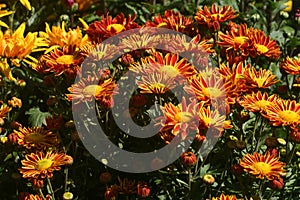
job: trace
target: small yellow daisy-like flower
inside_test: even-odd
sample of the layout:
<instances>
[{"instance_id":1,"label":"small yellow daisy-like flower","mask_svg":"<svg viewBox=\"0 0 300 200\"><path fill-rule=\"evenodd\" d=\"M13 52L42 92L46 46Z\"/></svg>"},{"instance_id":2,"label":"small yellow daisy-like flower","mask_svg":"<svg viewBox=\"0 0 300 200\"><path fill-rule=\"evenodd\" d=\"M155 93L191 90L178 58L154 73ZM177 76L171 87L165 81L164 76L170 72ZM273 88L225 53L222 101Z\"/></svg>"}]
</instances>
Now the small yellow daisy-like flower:
<instances>
[{"instance_id":1,"label":"small yellow daisy-like flower","mask_svg":"<svg viewBox=\"0 0 300 200\"><path fill-rule=\"evenodd\" d=\"M248 154L243 157L243 161L241 159L239 164L244 168L244 171L249 173L255 176L260 179L262 179L266 178L270 180L274 180L277 176L278 179L281 175L285 175L285 170L284 168L286 164L279 161L279 158L274 155L272 155L268 152L264 155L262 155L256 152L253 153L255 154Z\"/></svg>"},{"instance_id":2,"label":"small yellow daisy-like flower","mask_svg":"<svg viewBox=\"0 0 300 200\"><path fill-rule=\"evenodd\" d=\"M283 69L286 73L295 75L299 75L300 73L300 57L297 58L299 59L289 58L291 57L286 57L286 58L283 62L282 61L280 65L281 69Z\"/></svg>"},{"instance_id":3,"label":"small yellow daisy-like flower","mask_svg":"<svg viewBox=\"0 0 300 200\"><path fill-rule=\"evenodd\" d=\"M38 149L42 149L50 147L55 146L59 143L58 138L58 136L54 133L41 127L25 128L20 127L19 130L14 130L14 133L17 137L17 143L22 146L23 146L28 149L33 149L31 148Z\"/></svg>"},{"instance_id":4,"label":"small yellow daisy-like flower","mask_svg":"<svg viewBox=\"0 0 300 200\"><path fill-rule=\"evenodd\" d=\"M49 151L46 153L40 151L38 152L25 155L25 158L21 161L22 165L22 166L19 170L22 175L23 173L23 178L38 178L43 179L47 177L52 178L54 170L55 171L61 170L61 166L65 165L66 163L70 158L70 156L69 156L64 153L60 153L53 151Z\"/></svg>"},{"instance_id":5,"label":"small yellow daisy-like flower","mask_svg":"<svg viewBox=\"0 0 300 200\"><path fill-rule=\"evenodd\" d=\"M298 103L294 100L290 100L290 99L287 100L279 99L265 109L266 112L261 114L267 119L268 119L273 126L281 126L279 125L288 126L296 126L300 124L300 103Z\"/></svg>"}]
</instances>

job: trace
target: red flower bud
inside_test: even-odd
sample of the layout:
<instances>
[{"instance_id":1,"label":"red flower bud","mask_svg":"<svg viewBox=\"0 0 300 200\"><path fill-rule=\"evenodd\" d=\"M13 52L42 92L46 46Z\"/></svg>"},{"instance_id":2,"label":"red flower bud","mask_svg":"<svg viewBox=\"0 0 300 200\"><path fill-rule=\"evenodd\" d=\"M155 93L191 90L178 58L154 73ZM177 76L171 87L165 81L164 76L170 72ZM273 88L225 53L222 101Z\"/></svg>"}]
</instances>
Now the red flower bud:
<instances>
[{"instance_id":1,"label":"red flower bud","mask_svg":"<svg viewBox=\"0 0 300 200\"><path fill-rule=\"evenodd\" d=\"M279 190L283 188L284 184L284 182L282 178L280 177L272 180L270 180L269 185L270 183L270 188L274 190Z\"/></svg>"},{"instance_id":2,"label":"red flower bud","mask_svg":"<svg viewBox=\"0 0 300 200\"><path fill-rule=\"evenodd\" d=\"M182 154L181 157L181 161L184 166L192 166L196 164L197 160L197 159L196 155L192 152L186 152Z\"/></svg>"}]
</instances>

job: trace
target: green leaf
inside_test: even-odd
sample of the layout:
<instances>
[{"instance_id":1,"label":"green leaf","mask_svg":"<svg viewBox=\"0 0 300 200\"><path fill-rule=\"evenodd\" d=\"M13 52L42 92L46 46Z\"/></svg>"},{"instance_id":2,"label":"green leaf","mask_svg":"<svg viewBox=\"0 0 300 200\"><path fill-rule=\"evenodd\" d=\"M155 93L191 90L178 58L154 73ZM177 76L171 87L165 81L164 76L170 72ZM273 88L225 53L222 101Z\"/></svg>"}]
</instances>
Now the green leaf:
<instances>
[{"instance_id":1,"label":"green leaf","mask_svg":"<svg viewBox=\"0 0 300 200\"><path fill-rule=\"evenodd\" d=\"M279 42L280 45L283 45L285 41L285 39L283 35L283 32L280 30L276 31L272 31L270 34L270 38L273 39L274 39Z\"/></svg>"},{"instance_id":2,"label":"green leaf","mask_svg":"<svg viewBox=\"0 0 300 200\"><path fill-rule=\"evenodd\" d=\"M281 28L287 35L291 36L294 35L295 31L295 29L290 26L284 26Z\"/></svg>"},{"instance_id":3,"label":"green leaf","mask_svg":"<svg viewBox=\"0 0 300 200\"><path fill-rule=\"evenodd\" d=\"M29 120L28 118L29 123L33 126L37 126L40 127L44 124L46 124L46 119L47 117L51 117L52 115L48 112L44 112L40 111L39 107L35 107L30 109L24 114L29 115Z\"/></svg>"}]
</instances>

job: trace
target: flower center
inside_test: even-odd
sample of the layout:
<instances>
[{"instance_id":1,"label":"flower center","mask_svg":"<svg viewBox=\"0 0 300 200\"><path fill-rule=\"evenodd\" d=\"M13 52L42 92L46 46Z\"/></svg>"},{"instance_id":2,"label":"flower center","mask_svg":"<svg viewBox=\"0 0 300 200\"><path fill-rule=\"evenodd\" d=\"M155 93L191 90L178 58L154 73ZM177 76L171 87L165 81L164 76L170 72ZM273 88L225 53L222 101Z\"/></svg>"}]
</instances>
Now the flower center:
<instances>
[{"instance_id":1,"label":"flower center","mask_svg":"<svg viewBox=\"0 0 300 200\"><path fill-rule=\"evenodd\" d=\"M116 32L117 33L118 33L122 31L125 27L123 25L119 24L111 24L109 25L108 25L106 29L107 31L111 31L112 27Z\"/></svg>"},{"instance_id":2,"label":"flower center","mask_svg":"<svg viewBox=\"0 0 300 200\"><path fill-rule=\"evenodd\" d=\"M269 48L265 46L260 44L255 44L255 47L258 52L262 54L266 53L269 49L267 49Z\"/></svg>"},{"instance_id":3,"label":"flower center","mask_svg":"<svg viewBox=\"0 0 300 200\"><path fill-rule=\"evenodd\" d=\"M288 110L283 111L279 112L279 115L282 120L288 122L296 122L300 120L300 118L299 114L296 113L296 112Z\"/></svg>"},{"instance_id":4,"label":"flower center","mask_svg":"<svg viewBox=\"0 0 300 200\"><path fill-rule=\"evenodd\" d=\"M166 73L167 76L171 78L175 78L179 73L179 72L175 67L171 66L164 66L160 68L160 72L165 73Z\"/></svg>"},{"instance_id":5,"label":"flower center","mask_svg":"<svg viewBox=\"0 0 300 200\"><path fill-rule=\"evenodd\" d=\"M234 43L239 44L237 45L242 45L246 43L248 41L248 37L243 36L239 36L234 38Z\"/></svg>"},{"instance_id":6,"label":"flower center","mask_svg":"<svg viewBox=\"0 0 300 200\"><path fill-rule=\"evenodd\" d=\"M186 123L190 122L193 118L193 115L189 112L180 112L174 115L176 116L174 118L176 122L182 123Z\"/></svg>"},{"instance_id":7,"label":"flower center","mask_svg":"<svg viewBox=\"0 0 300 200\"><path fill-rule=\"evenodd\" d=\"M84 95L96 96L98 94L102 91L102 87L98 85L89 85L85 87L82 92L83 92Z\"/></svg>"},{"instance_id":8,"label":"flower center","mask_svg":"<svg viewBox=\"0 0 300 200\"><path fill-rule=\"evenodd\" d=\"M267 106L271 104L271 102L265 100L261 100L259 101L258 101L254 104L257 106L262 110Z\"/></svg>"},{"instance_id":9,"label":"flower center","mask_svg":"<svg viewBox=\"0 0 300 200\"><path fill-rule=\"evenodd\" d=\"M26 142L30 142L35 143L43 141L44 138L43 135L42 135L38 133L31 133L27 135L26 135L24 139Z\"/></svg>"},{"instance_id":10,"label":"flower center","mask_svg":"<svg viewBox=\"0 0 300 200\"><path fill-rule=\"evenodd\" d=\"M270 172L271 170L271 166L269 164L262 162L258 162L254 164L253 163L253 168L261 174L265 175L266 174Z\"/></svg>"},{"instance_id":11,"label":"flower center","mask_svg":"<svg viewBox=\"0 0 300 200\"><path fill-rule=\"evenodd\" d=\"M56 62L60 64L66 64L68 65L74 63L74 59L73 55L62 55L64 56L60 56L60 57L56 59Z\"/></svg>"},{"instance_id":12,"label":"flower center","mask_svg":"<svg viewBox=\"0 0 300 200\"><path fill-rule=\"evenodd\" d=\"M220 97L222 95L222 91L220 89L213 87L207 87L209 88L204 88L203 90L203 94L207 97L211 98L212 99Z\"/></svg>"},{"instance_id":13,"label":"flower center","mask_svg":"<svg viewBox=\"0 0 300 200\"><path fill-rule=\"evenodd\" d=\"M222 14L216 13L218 14L212 14L211 17L212 19L217 20L219 18L220 19L224 17L224 15Z\"/></svg>"},{"instance_id":14,"label":"flower center","mask_svg":"<svg viewBox=\"0 0 300 200\"><path fill-rule=\"evenodd\" d=\"M38 161L38 162L36 166L36 169L42 171L40 170L45 170L51 167L51 166L53 162L51 159L45 159Z\"/></svg>"},{"instance_id":15,"label":"flower center","mask_svg":"<svg viewBox=\"0 0 300 200\"><path fill-rule=\"evenodd\" d=\"M265 82L265 78L255 78L255 80L259 88L263 87Z\"/></svg>"},{"instance_id":16,"label":"flower center","mask_svg":"<svg viewBox=\"0 0 300 200\"><path fill-rule=\"evenodd\" d=\"M165 85L162 83L152 83L149 88L156 93L161 93L162 92L167 88L166 85Z\"/></svg>"}]
</instances>

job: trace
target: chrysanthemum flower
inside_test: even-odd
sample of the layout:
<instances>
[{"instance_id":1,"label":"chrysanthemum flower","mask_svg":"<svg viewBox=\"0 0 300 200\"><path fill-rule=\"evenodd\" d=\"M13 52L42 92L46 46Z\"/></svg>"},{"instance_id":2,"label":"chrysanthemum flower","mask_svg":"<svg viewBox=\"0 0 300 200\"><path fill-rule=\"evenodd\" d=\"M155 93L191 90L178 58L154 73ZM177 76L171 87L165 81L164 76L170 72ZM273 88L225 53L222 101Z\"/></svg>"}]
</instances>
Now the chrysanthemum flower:
<instances>
[{"instance_id":1,"label":"chrysanthemum flower","mask_svg":"<svg viewBox=\"0 0 300 200\"><path fill-rule=\"evenodd\" d=\"M286 73L295 75L299 75L300 73L300 57L297 58L299 59L289 58L291 57L286 57L286 58L283 62L282 61L280 65L281 69L283 69Z\"/></svg>"},{"instance_id":2,"label":"chrysanthemum flower","mask_svg":"<svg viewBox=\"0 0 300 200\"><path fill-rule=\"evenodd\" d=\"M9 102L8 103L11 107L16 108L21 108L22 107L22 103L21 99L20 99L16 97L12 97L12 99L7 101Z\"/></svg>"},{"instance_id":3,"label":"chrysanthemum flower","mask_svg":"<svg viewBox=\"0 0 300 200\"><path fill-rule=\"evenodd\" d=\"M253 47L250 51L250 55L255 58L255 57L260 56L264 56L273 59L277 59L280 57L281 53L280 48L277 44L275 40L271 40L269 36L266 36L264 32L258 29L255 29L251 28L250 27L248 36L250 40L253 45Z\"/></svg>"},{"instance_id":4,"label":"chrysanthemum flower","mask_svg":"<svg viewBox=\"0 0 300 200\"><path fill-rule=\"evenodd\" d=\"M247 56L249 52L248 53L248 49L251 44L251 43L248 37L248 31L246 23L238 26L237 31L236 29L232 29L228 32L227 30L226 34L225 34L221 32L218 34L220 42L218 42L219 45L226 48L226 51L233 49L235 51L240 50L243 56Z\"/></svg>"},{"instance_id":5,"label":"chrysanthemum flower","mask_svg":"<svg viewBox=\"0 0 300 200\"><path fill-rule=\"evenodd\" d=\"M201 75L193 76L193 77L189 79L189 85L185 86L184 85L185 92L186 90L189 94L194 95L197 97L198 101L202 101L207 103L209 104L216 101L221 99L225 100L226 96L226 88L230 88L228 87L231 86L225 83L224 82L223 78L214 74L212 76L208 77L202 77Z\"/></svg>"},{"instance_id":6,"label":"chrysanthemum flower","mask_svg":"<svg viewBox=\"0 0 300 200\"><path fill-rule=\"evenodd\" d=\"M89 27L86 31L91 41L95 43L101 43L101 41L119 33L123 31L129 30L132 29L137 28L140 26L138 24L134 22L136 15L130 16L129 14L128 18L125 18L124 14L122 13L114 18L111 17L113 16L109 16L107 12L106 18L103 14L101 21L96 21L92 24Z\"/></svg>"},{"instance_id":7,"label":"chrysanthemum flower","mask_svg":"<svg viewBox=\"0 0 300 200\"><path fill-rule=\"evenodd\" d=\"M170 130L171 130L172 137L173 136L180 134L183 139L185 139L188 134L190 130L198 132L199 119L198 118L198 110L204 105L202 104L198 104L195 100L193 101L189 104L187 104L185 97L184 98L183 96L182 101L179 105L174 105L173 103L169 103L165 105L165 106L161 108L164 115L164 116L159 118L160 122L159 124L163 127L159 130L163 133Z\"/></svg>"},{"instance_id":8,"label":"chrysanthemum flower","mask_svg":"<svg viewBox=\"0 0 300 200\"><path fill-rule=\"evenodd\" d=\"M220 114L218 110L211 110L210 106L206 107L203 107L199 110L198 115L200 122L199 127L201 127L201 129L207 129L212 128L220 132L220 133L226 129L230 129L232 126L226 122L226 115L224 115Z\"/></svg>"},{"instance_id":9,"label":"chrysanthemum flower","mask_svg":"<svg viewBox=\"0 0 300 200\"><path fill-rule=\"evenodd\" d=\"M51 47L45 53L49 52L54 49L58 48L62 48L65 46L75 46L76 48L80 48L87 44L88 42L88 37L86 34L84 37L79 27L75 29L70 29L66 32L65 24L63 21L60 28L60 26L52 26L51 29L48 23L46 23L46 27L45 32L40 32L40 37L44 38L46 44Z\"/></svg>"},{"instance_id":10,"label":"chrysanthemum flower","mask_svg":"<svg viewBox=\"0 0 300 200\"><path fill-rule=\"evenodd\" d=\"M119 177L118 176L119 185L116 185L116 183L113 187L115 188L112 190L116 190L119 194L127 195L134 194L136 193L136 188L137 184L135 180L129 180L128 178L124 178L123 180Z\"/></svg>"},{"instance_id":11,"label":"chrysanthemum flower","mask_svg":"<svg viewBox=\"0 0 300 200\"><path fill-rule=\"evenodd\" d=\"M294 100L285 100L282 99L275 101L269 106L265 109L266 112L261 114L267 119L268 119L273 126L281 126L279 125L288 126L296 126L300 124L300 103L298 103Z\"/></svg>"},{"instance_id":12,"label":"chrysanthemum flower","mask_svg":"<svg viewBox=\"0 0 300 200\"><path fill-rule=\"evenodd\" d=\"M279 99L275 94L268 96L268 94L266 92L262 94L259 90L258 92L253 92L252 94L248 94L244 96L238 101L241 106L242 106L247 110L251 111L252 112L264 112L268 106L270 106Z\"/></svg>"},{"instance_id":13,"label":"chrysanthemum flower","mask_svg":"<svg viewBox=\"0 0 300 200\"><path fill-rule=\"evenodd\" d=\"M243 160L240 160L240 164L244 169L244 171L256 176L256 178L262 179L266 178L270 180L272 180L276 178L276 177L280 178L280 176L285 174L285 170L284 168L286 164L279 161L279 158L272 155L268 152L264 155L262 155L256 152L253 153L255 154L248 154L243 157Z\"/></svg>"},{"instance_id":14,"label":"chrysanthemum flower","mask_svg":"<svg viewBox=\"0 0 300 200\"><path fill-rule=\"evenodd\" d=\"M197 14L196 12L195 20L200 24L205 24L209 27L211 27L215 22L220 23L236 18L238 15L234 9L230 6L226 6L220 7L216 6L216 4L213 4L211 8L209 8L206 6L204 6L203 10L202 8L198 9Z\"/></svg>"},{"instance_id":15,"label":"chrysanthemum flower","mask_svg":"<svg viewBox=\"0 0 300 200\"><path fill-rule=\"evenodd\" d=\"M75 78L80 67L85 58L85 55L80 51L76 50L76 46L64 46L63 50L58 49L54 49L51 53L45 54L40 57L38 65L34 68L36 71L44 73L51 72L55 73L55 76L58 76L64 73L67 77L71 78Z\"/></svg>"},{"instance_id":16,"label":"chrysanthemum flower","mask_svg":"<svg viewBox=\"0 0 300 200\"><path fill-rule=\"evenodd\" d=\"M115 82L110 78L101 82L98 85L96 82L98 79L97 80L95 76L88 76L87 78L83 78L77 83L68 88L68 91L72 94L66 94L68 100L71 101L75 101L75 104L79 104L80 102L91 101L94 99L99 102L101 103L99 104L104 103L108 100L113 101L113 100L112 96L116 94L117 92L117 86Z\"/></svg>"},{"instance_id":17,"label":"chrysanthemum flower","mask_svg":"<svg viewBox=\"0 0 300 200\"><path fill-rule=\"evenodd\" d=\"M7 58L16 66L20 66L20 62L21 60L33 66L39 61L29 55L31 52L42 50L38 47L44 46L43 39L37 37L37 33L33 33L29 32L25 37L23 36L25 31L26 23L22 23L15 32L8 30L3 33L0 29L0 58L1 56L0 65L0 69L9 80L14 81L16 80L12 75L11 70L7 62Z\"/></svg>"},{"instance_id":18,"label":"chrysanthemum flower","mask_svg":"<svg viewBox=\"0 0 300 200\"><path fill-rule=\"evenodd\" d=\"M13 13L13 11L3 10L1 9L6 8L6 4L0 4L0 18L4 17L5 16L9 15ZM2 26L8 28L9 28L7 24L0 20L0 26Z\"/></svg>"},{"instance_id":19,"label":"chrysanthemum flower","mask_svg":"<svg viewBox=\"0 0 300 200\"><path fill-rule=\"evenodd\" d=\"M152 56L145 58L147 59L142 59L140 63L135 63L130 66L130 70L134 72L141 73L148 75L153 74L165 74L165 79L175 79L175 80L180 82L196 74L197 70L195 69L191 63L190 63L185 59L180 59L179 61L179 55L177 54L167 53L164 57L161 52L157 52Z\"/></svg>"},{"instance_id":20,"label":"chrysanthemum flower","mask_svg":"<svg viewBox=\"0 0 300 200\"><path fill-rule=\"evenodd\" d=\"M58 136L50 131L40 127L26 128L25 126L24 128L20 127L18 130L14 130L14 133L17 137L17 143L22 146L23 146L28 149L33 149L31 148L38 149L44 149L50 147L56 146L59 142L58 140Z\"/></svg>"},{"instance_id":21,"label":"chrysanthemum flower","mask_svg":"<svg viewBox=\"0 0 300 200\"><path fill-rule=\"evenodd\" d=\"M140 93L144 93L163 94L172 89L176 87L176 83L174 82L174 78L170 78L166 73L162 73L154 72L153 74L145 75L141 76L141 80L137 81L137 86L141 89Z\"/></svg>"},{"instance_id":22,"label":"chrysanthemum flower","mask_svg":"<svg viewBox=\"0 0 300 200\"><path fill-rule=\"evenodd\" d=\"M160 41L160 35L156 36L157 35L151 35L147 33L143 33L143 31L141 28L141 32L138 34L136 33L128 36L124 38L123 37L121 41L118 45L118 46L122 46L127 50L131 51L132 50L146 49L151 48L155 48Z\"/></svg>"},{"instance_id":23,"label":"chrysanthemum flower","mask_svg":"<svg viewBox=\"0 0 300 200\"><path fill-rule=\"evenodd\" d=\"M31 194L27 193L20 193L19 200L49 200L51 199L50 195L48 195L44 198L46 199L44 199L38 195Z\"/></svg>"},{"instance_id":24,"label":"chrysanthemum flower","mask_svg":"<svg viewBox=\"0 0 300 200\"><path fill-rule=\"evenodd\" d=\"M54 170L55 171L59 171L61 168L61 166L65 165L67 160L68 161L70 156L69 156L64 153L60 153L53 151L49 151L46 153L40 151L38 152L25 155L25 157L22 161L21 160L22 166L19 170L22 175L23 173L23 178L38 178L43 179L47 177L52 178Z\"/></svg>"},{"instance_id":25,"label":"chrysanthemum flower","mask_svg":"<svg viewBox=\"0 0 300 200\"><path fill-rule=\"evenodd\" d=\"M213 197L212 200L238 200L235 195L229 195L221 194L221 196L219 197Z\"/></svg>"},{"instance_id":26,"label":"chrysanthemum flower","mask_svg":"<svg viewBox=\"0 0 300 200\"><path fill-rule=\"evenodd\" d=\"M4 120L9 112L10 112L12 108L6 105L7 104L2 104L0 108L0 125L3 125L4 124Z\"/></svg>"},{"instance_id":27,"label":"chrysanthemum flower","mask_svg":"<svg viewBox=\"0 0 300 200\"><path fill-rule=\"evenodd\" d=\"M276 76L275 74L274 76L270 70L260 68L258 71L253 67L245 71L244 75L243 75L247 83L246 86L250 89L259 89L267 88L272 85L278 82L279 81Z\"/></svg>"},{"instance_id":28,"label":"chrysanthemum flower","mask_svg":"<svg viewBox=\"0 0 300 200\"><path fill-rule=\"evenodd\" d=\"M180 12L176 12L172 10L166 10L163 17L162 17L159 13L157 17L154 17L153 22L146 22L146 26L155 27L159 27L168 28L179 32L186 33L190 32L193 25L193 21L192 17L187 17L183 15L180 14Z\"/></svg>"}]
</instances>

